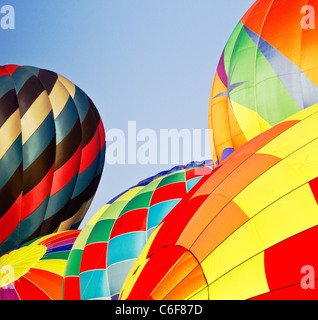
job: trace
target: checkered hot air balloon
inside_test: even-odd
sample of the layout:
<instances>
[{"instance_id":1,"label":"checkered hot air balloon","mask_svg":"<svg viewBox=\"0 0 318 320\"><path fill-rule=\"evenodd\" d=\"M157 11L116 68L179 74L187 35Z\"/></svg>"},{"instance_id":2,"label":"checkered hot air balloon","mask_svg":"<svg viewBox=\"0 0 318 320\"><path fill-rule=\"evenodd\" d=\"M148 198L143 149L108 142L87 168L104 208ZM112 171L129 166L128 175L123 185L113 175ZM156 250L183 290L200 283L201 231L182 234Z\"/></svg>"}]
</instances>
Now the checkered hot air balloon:
<instances>
[{"instance_id":1,"label":"checkered hot air balloon","mask_svg":"<svg viewBox=\"0 0 318 320\"><path fill-rule=\"evenodd\" d=\"M88 223L83 229L71 252L66 270L64 284L64 299L108 299L117 300L126 276L145 245L152 232L161 221L200 180L204 176L212 171L210 161L200 163L194 162L186 166L179 166L144 180L115 198L103 207Z\"/></svg>"},{"instance_id":2,"label":"checkered hot air balloon","mask_svg":"<svg viewBox=\"0 0 318 320\"><path fill-rule=\"evenodd\" d=\"M100 179L103 167L105 154L105 138L103 125L98 112L92 101L84 92L71 82L59 74L38 68L13 65L0 67L0 246L1 254L13 249L20 244L36 237L58 231L77 228L87 210L94 195Z\"/></svg>"}]
</instances>

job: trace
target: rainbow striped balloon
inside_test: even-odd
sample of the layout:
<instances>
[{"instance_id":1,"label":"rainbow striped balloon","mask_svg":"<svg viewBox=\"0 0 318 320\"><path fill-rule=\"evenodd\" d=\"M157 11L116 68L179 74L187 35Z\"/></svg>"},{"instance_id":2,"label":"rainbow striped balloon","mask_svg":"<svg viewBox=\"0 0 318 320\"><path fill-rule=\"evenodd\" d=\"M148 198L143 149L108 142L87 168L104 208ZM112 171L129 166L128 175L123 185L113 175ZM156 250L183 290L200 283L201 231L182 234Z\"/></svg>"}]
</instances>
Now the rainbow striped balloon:
<instances>
[{"instance_id":1,"label":"rainbow striped balloon","mask_svg":"<svg viewBox=\"0 0 318 320\"><path fill-rule=\"evenodd\" d=\"M105 134L101 119L93 103L85 93L71 82L62 76L53 72L37 68L13 65L8 65L0 68L0 223L0 249L2 254L17 247L21 243L52 232L77 228L88 208L97 188L103 169L105 154Z\"/></svg>"}]
</instances>

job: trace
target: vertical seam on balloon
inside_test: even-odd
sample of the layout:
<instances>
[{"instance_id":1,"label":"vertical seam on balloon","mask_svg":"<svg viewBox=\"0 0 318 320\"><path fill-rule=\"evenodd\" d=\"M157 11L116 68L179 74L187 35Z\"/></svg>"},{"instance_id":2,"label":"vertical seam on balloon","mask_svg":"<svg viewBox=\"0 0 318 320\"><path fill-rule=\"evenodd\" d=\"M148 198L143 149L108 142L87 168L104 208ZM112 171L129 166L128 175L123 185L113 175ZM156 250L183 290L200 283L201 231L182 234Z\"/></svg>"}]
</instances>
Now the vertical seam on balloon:
<instances>
[{"instance_id":1,"label":"vertical seam on balloon","mask_svg":"<svg viewBox=\"0 0 318 320\"><path fill-rule=\"evenodd\" d=\"M101 179L103 171L103 167L100 172L99 174L98 172L99 168L103 159L101 153L103 149L99 150L97 154L98 159L96 167L94 171L94 175L92 177L93 186L95 189L94 194L91 196L92 202L95 196L97 190L96 183L98 186L99 182L95 180L98 179L98 175L100 175L99 180ZM97 131L98 143L98 148L100 148L100 141L99 126L102 121L101 117L98 112L95 106L87 94L87 99L89 104L89 108L92 108L92 113L95 121L96 129L95 134ZM88 212L89 207L86 209ZM105 144L104 147L102 148L105 148Z\"/></svg>"},{"instance_id":2,"label":"vertical seam on balloon","mask_svg":"<svg viewBox=\"0 0 318 320\"><path fill-rule=\"evenodd\" d=\"M141 190L144 190L142 189L139 191L128 201L126 203L120 211L115 219L115 221L112 227L109 235L107 252L106 253L106 268L105 268L107 280L108 290L110 299L113 300L112 297L110 287L110 280L108 271L107 260L108 255L110 251L109 248L110 248L109 245L111 238L111 234L115 225L118 220L118 219L122 212L129 202L130 201L136 197L134 196L138 195ZM91 232L92 233L93 229ZM122 288L121 289L122 291ZM120 295L120 292L119 293Z\"/></svg>"},{"instance_id":3,"label":"vertical seam on balloon","mask_svg":"<svg viewBox=\"0 0 318 320\"><path fill-rule=\"evenodd\" d=\"M172 172L168 172L167 175L157 178L161 180L160 181L156 186L151 195L149 204L148 208L147 221L146 227L148 226L148 224L149 210L151 206L150 205L152 201L154 195L157 190L165 186L158 187L163 180L169 176L176 173L176 172L180 172L185 169L180 169L182 170L177 170ZM156 179L154 179L145 186L145 187L154 181ZM172 200L170 199L163 200L166 201ZM141 189L137 194L142 190L144 189ZM148 231L146 228L146 233ZM163 201L159 201L162 202L164 202ZM148 242L148 239L147 240Z\"/></svg>"},{"instance_id":4,"label":"vertical seam on balloon","mask_svg":"<svg viewBox=\"0 0 318 320\"><path fill-rule=\"evenodd\" d=\"M184 175L184 179L183 184L184 182L186 186L186 181L185 183L186 178L185 169L181 169L173 172L168 173L167 175L162 177L160 182L157 185L151 195L149 204L148 209L147 219L146 230L147 233L148 229L147 231L148 221L150 205L151 203L155 192L162 187L165 187L163 186L162 186L158 188L159 184L166 178L176 173L176 172L179 173L183 171ZM169 201L172 200L171 198L163 201L157 202L160 203L165 201ZM170 209L169 213L171 211ZM148 239L147 240L148 242Z\"/></svg>"},{"instance_id":5,"label":"vertical seam on balloon","mask_svg":"<svg viewBox=\"0 0 318 320\"><path fill-rule=\"evenodd\" d=\"M55 171L56 157L56 148L55 146L54 159L54 167L51 185L49 195L48 193L49 198L47 201L46 205L46 209L44 212L43 219L37 230L38 230L39 234L41 234L41 232L43 225L44 224L48 206L50 201L50 197L52 190L54 175ZM49 96L44 85L38 77L38 75L35 75L32 71L28 71L31 73L36 76L37 79L40 83L46 93L49 102L51 107L52 117L54 116L53 113L53 108L50 97ZM54 135L55 145L56 147L56 124L54 120L53 120L55 132Z\"/></svg>"},{"instance_id":6,"label":"vertical seam on balloon","mask_svg":"<svg viewBox=\"0 0 318 320\"><path fill-rule=\"evenodd\" d=\"M230 96L230 84L234 71L236 65L235 64L232 68L233 63L232 62L233 54L235 50L238 45L238 42L244 29L244 24L241 19L240 21L242 24L242 26L240 31L236 38L235 44L234 44L230 59L229 66L229 74L227 77L227 116L229 131L230 140L232 145L233 151L234 149L234 147L233 138L231 134L230 117L229 110L229 106L233 109ZM221 159L218 160L222 162L223 162L222 155L221 153ZM224 58L224 53L223 55L223 60ZM253 9L255 10L255 9L257 6ZM225 50L224 48L224 52L225 54ZM225 66L225 62L224 60L224 64ZM250 16L252 13L251 11Z\"/></svg>"},{"instance_id":7,"label":"vertical seam on balloon","mask_svg":"<svg viewBox=\"0 0 318 320\"><path fill-rule=\"evenodd\" d=\"M148 242L147 230L148 232L148 221L149 215L150 205L155 192L156 192L157 188L160 183L164 178L161 178L160 182L157 184L151 195L149 205L147 209L148 211L146 217L146 239ZM147 185L151 183L152 181L151 182L147 184ZM142 188L141 190L143 190Z\"/></svg>"},{"instance_id":8,"label":"vertical seam on balloon","mask_svg":"<svg viewBox=\"0 0 318 320\"><path fill-rule=\"evenodd\" d=\"M70 194L69 200L67 201L66 208L63 213L63 216L59 223L57 227L57 229L58 231L60 227L63 222L65 221L64 218L67 212L71 201L72 201L72 197L74 193L79 175L79 168L78 168L76 176L76 180L74 183L73 189ZM77 105L76 104L73 97L72 97L71 93L65 85L60 80L57 73L56 72L57 77L56 82L60 82L59 83L68 93L70 97L73 101L77 112L78 113ZM82 155L82 149L83 151L82 144L82 139L83 137L82 132L82 128L79 116L78 114L79 122L80 127L81 125L81 142L79 147L81 151L80 153L79 151L79 156L80 158L79 163L81 163ZM75 91L74 96L75 98L76 91L76 87L74 83Z\"/></svg>"},{"instance_id":9,"label":"vertical seam on balloon","mask_svg":"<svg viewBox=\"0 0 318 320\"><path fill-rule=\"evenodd\" d=\"M105 269L107 281L107 286L110 299L113 300L112 298L110 285L110 281L108 269L107 263L109 251L109 247L110 237L112 231L111 229L110 235L109 233L109 238L107 247L106 258L105 256L106 260L105 263L106 267ZM112 227L113 230L113 228L116 222L116 219ZM119 293L120 295L120 292Z\"/></svg>"},{"instance_id":10,"label":"vertical seam on balloon","mask_svg":"<svg viewBox=\"0 0 318 320\"><path fill-rule=\"evenodd\" d=\"M257 59L257 55L262 32L263 31L266 19L273 5L275 0L272 0L271 4L269 6L262 22L261 28L258 37L258 39L255 50L255 54L254 71L254 99L257 117L257 120L259 125L260 133L262 132L259 118L258 107L256 89L256 77Z\"/></svg>"},{"instance_id":11,"label":"vertical seam on balloon","mask_svg":"<svg viewBox=\"0 0 318 320\"><path fill-rule=\"evenodd\" d=\"M233 54L235 50L238 45L238 41L243 31L244 27L244 25L242 21L241 20L239 21L243 24L242 25L241 29L236 39L231 55L229 66L229 74L227 78L227 117L229 130L229 134L231 141L232 147L234 150L233 136L232 138L231 131L230 120L229 107L231 107L233 111L233 109L230 96L230 84L235 67L235 65L234 65L232 70L232 62ZM221 153L221 159L218 160L222 162L223 162L222 155ZM224 64L225 66L225 62L224 60ZM225 48L224 51L225 53Z\"/></svg>"},{"instance_id":12,"label":"vertical seam on balloon","mask_svg":"<svg viewBox=\"0 0 318 320\"><path fill-rule=\"evenodd\" d=\"M89 272L91 273L89 280L87 283L86 287L85 287L82 292L80 285L80 295L82 300L82 293L84 296L85 291L87 290L90 285L90 281L92 280L94 274L97 269L90 269L80 273L79 271L79 283L81 283L80 278L80 276L82 273ZM109 282L107 269L107 265L106 264L105 272L106 272L108 288L109 290ZM109 250L107 250L104 246L103 251L104 252L106 251L105 257L106 255L106 261L104 262L107 262L107 255ZM100 256L97 263L99 263L101 260L101 256L102 258L103 254L99 252ZM87 244L87 241L83 249L83 253L81 258L81 262L82 260L85 248ZM101 241L93 243L90 244L93 245L97 243L104 243ZM107 241L107 249L108 249L109 243L109 241ZM111 297L110 293L110 289L109 291L109 297ZM95 296L96 295L96 289L94 292ZM90 298L93 299L97 297L95 297L94 298ZM93 231L94 227L92 230ZM99 270L101 270L100 268ZM95 225L96 227L96 224Z\"/></svg>"},{"instance_id":13,"label":"vertical seam on balloon","mask_svg":"<svg viewBox=\"0 0 318 320\"><path fill-rule=\"evenodd\" d=\"M22 195L21 198L20 213L19 222L17 226L18 230L18 239L17 243L20 244L21 234L21 227L23 203L23 152L22 133L21 114L19 104L17 98L17 90L15 82L11 74L10 76L10 80L12 81L14 88L16 96L18 111L19 109L19 115L20 121L19 123L21 131L21 167L22 173L21 190L20 195ZM9 236L10 236L13 234L11 233ZM5 65L4 68L6 69ZM1 255L1 251L0 253Z\"/></svg>"}]
</instances>

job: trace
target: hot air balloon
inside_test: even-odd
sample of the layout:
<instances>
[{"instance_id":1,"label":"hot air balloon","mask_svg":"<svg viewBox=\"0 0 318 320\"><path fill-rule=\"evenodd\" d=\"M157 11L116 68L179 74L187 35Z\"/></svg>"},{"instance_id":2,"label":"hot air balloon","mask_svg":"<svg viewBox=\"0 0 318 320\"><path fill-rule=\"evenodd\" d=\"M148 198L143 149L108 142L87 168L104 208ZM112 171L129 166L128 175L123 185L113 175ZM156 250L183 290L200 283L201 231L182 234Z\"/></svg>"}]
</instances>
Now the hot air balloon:
<instances>
[{"instance_id":1,"label":"hot air balloon","mask_svg":"<svg viewBox=\"0 0 318 320\"><path fill-rule=\"evenodd\" d=\"M205 175L210 173L212 169L209 161L200 163L194 162L186 166L177 166L170 170L162 172L157 175L144 180L112 200L97 212L83 229L72 250L66 268L64 284L64 296L65 300L74 299L108 299L117 300L121 288L126 276L146 243L152 232L162 220L198 182Z\"/></svg>"},{"instance_id":2,"label":"hot air balloon","mask_svg":"<svg viewBox=\"0 0 318 320\"><path fill-rule=\"evenodd\" d=\"M126 279L120 295L120 299L174 299L178 300L193 299L227 300L232 299L318 299L317 280L314 270L318 268L316 245L318 237L318 103L298 113L251 140L237 150L207 176L202 178L198 183L175 207L155 230Z\"/></svg>"},{"instance_id":3,"label":"hot air balloon","mask_svg":"<svg viewBox=\"0 0 318 320\"><path fill-rule=\"evenodd\" d=\"M81 230L71 230L52 234L31 241L0 257L0 300L61 300L63 297L63 277L68 257L71 249L80 231Z\"/></svg>"},{"instance_id":4,"label":"hot air balloon","mask_svg":"<svg viewBox=\"0 0 318 320\"><path fill-rule=\"evenodd\" d=\"M92 101L81 89L59 74L38 68L12 65L0 67L0 246L1 254L13 249L24 242L52 232L77 228L87 210L96 190L101 176L105 155L105 137L103 125L98 112Z\"/></svg>"},{"instance_id":5,"label":"hot air balloon","mask_svg":"<svg viewBox=\"0 0 318 320\"><path fill-rule=\"evenodd\" d=\"M251 7L239 22L230 37L221 56L215 76L210 98L209 115L209 128L213 130L213 137L210 141L215 166L222 162L229 154L248 141L294 114L318 102L318 61L316 57L318 50L318 28L311 29L307 26L309 17L307 9L308 1L304 0L287 1L283 0L259 0ZM318 12L318 2L310 2L310 8Z\"/></svg>"}]
</instances>

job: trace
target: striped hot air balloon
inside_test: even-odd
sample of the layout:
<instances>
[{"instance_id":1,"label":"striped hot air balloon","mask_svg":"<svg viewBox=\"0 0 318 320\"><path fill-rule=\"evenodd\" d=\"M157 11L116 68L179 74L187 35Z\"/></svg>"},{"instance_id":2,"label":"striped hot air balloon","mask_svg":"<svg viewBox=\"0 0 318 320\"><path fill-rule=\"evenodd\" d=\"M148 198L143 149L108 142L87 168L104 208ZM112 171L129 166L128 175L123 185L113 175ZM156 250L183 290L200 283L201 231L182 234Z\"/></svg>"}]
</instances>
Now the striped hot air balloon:
<instances>
[{"instance_id":1,"label":"striped hot air balloon","mask_svg":"<svg viewBox=\"0 0 318 320\"><path fill-rule=\"evenodd\" d=\"M307 28L309 18L306 5L310 5L311 11L318 12L318 1L294 0L290 1L282 0L257 0L239 22L227 42L218 65L211 93L209 113L209 128L213 130L213 137L210 142L213 153L213 161L216 166L236 149L254 137L272 127L292 115L318 102L318 61L316 57L318 50L318 28ZM315 16L311 17L315 20Z\"/></svg>"},{"instance_id":2,"label":"striped hot air balloon","mask_svg":"<svg viewBox=\"0 0 318 320\"><path fill-rule=\"evenodd\" d=\"M59 74L38 68L13 65L0 67L0 245L1 255L25 241L30 240L36 237L58 231L77 228L87 210L94 195L100 179L103 167L105 154L105 137L103 125L98 112L92 101L81 89Z\"/></svg>"},{"instance_id":3,"label":"striped hot air balloon","mask_svg":"<svg viewBox=\"0 0 318 320\"><path fill-rule=\"evenodd\" d=\"M71 230L52 234L34 240L0 257L0 300L61 300L63 297L63 278L68 257L73 244L80 232L79 230Z\"/></svg>"},{"instance_id":4,"label":"striped hot air balloon","mask_svg":"<svg viewBox=\"0 0 318 320\"><path fill-rule=\"evenodd\" d=\"M145 245L152 232L162 220L201 179L205 175L212 171L210 162L194 162L184 166L179 166L144 180L112 200L97 212L84 228L73 247L67 265L64 283L64 299L108 299L117 300L126 276Z\"/></svg>"},{"instance_id":5,"label":"striped hot air balloon","mask_svg":"<svg viewBox=\"0 0 318 320\"><path fill-rule=\"evenodd\" d=\"M234 299L317 299L318 295L316 271L318 267L316 248L318 232L318 104L300 112L256 137L237 150L230 156L208 176L203 178L190 192L167 216L154 232L127 277L121 293L121 299L212 299L225 300Z\"/></svg>"}]
</instances>

